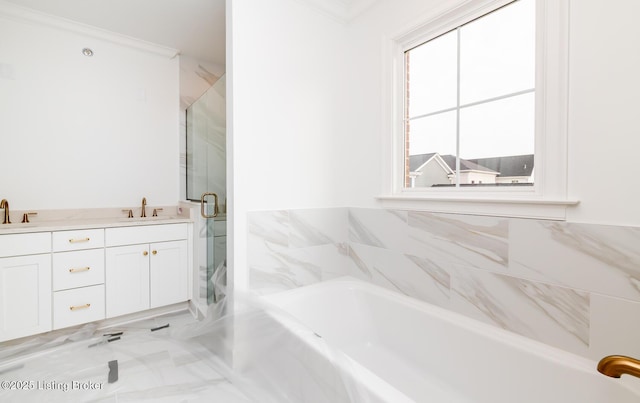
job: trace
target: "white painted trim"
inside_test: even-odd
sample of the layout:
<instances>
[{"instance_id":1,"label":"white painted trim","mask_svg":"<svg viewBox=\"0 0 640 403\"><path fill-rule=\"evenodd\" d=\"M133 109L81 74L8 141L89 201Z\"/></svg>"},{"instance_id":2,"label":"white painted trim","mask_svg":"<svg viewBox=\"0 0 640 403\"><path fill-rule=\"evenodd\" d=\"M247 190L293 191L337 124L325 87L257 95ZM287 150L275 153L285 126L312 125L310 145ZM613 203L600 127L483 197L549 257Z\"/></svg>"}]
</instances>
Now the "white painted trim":
<instances>
[{"instance_id":1,"label":"white painted trim","mask_svg":"<svg viewBox=\"0 0 640 403\"><path fill-rule=\"evenodd\" d=\"M171 59L180 54L179 50L159 45L99 28L43 13L0 0L0 18L22 23L52 28L70 32L81 35L125 46L166 57Z\"/></svg>"},{"instance_id":2,"label":"white painted trim","mask_svg":"<svg viewBox=\"0 0 640 403\"><path fill-rule=\"evenodd\" d=\"M447 2L430 14L422 17L413 27L406 30L393 36L393 40L401 46L402 52L413 48L429 40L437 37L455 29L455 28L514 1L515 0L459 0L455 2Z\"/></svg>"},{"instance_id":3,"label":"white painted trim","mask_svg":"<svg viewBox=\"0 0 640 403\"><path fill-rule=\"evenodd\" d=\"M382 207L390 209L413 210L418 210L435 212L478 215L557 220L565 220L567 208L575 207L579 202L575 200L547 200L537 199L475 198L453 197L450 193L444 196L427 198L418 195L414 196L409 195L395 196L379 196L375 199L381 202Z\"/></svg>"},{"instance_id":4,"label":"white painted trim","mask_svg":"<svg viewBox=\"0 0 640 403\"><path fill-rule=\"evenodd\" d=\"M510 211L520 217L563 219L566 205L574 205L577 201L570 201L565 205L556 203L567 199L567 149L569 14L569 0L536 0L537 26L546 27L537 33L536 100L536 147L535 151L536 183L530 187L509 188L421 189L404 189L403 184L404 160L400 157L404 151L404 102L404 52L428 40L450 31L458 26L507 4L513 0L460 0L453 5L449 2L401 32L383 38L382 44L383 66L383 100L382 127L384 131L383 146L383 182L381 194L378 198L388 208L401 208L411 199L411 208L463 213L469 211L469 202L478 202L473 214L493 214L497 211ZM517 211L512 208L504 210L505 203L511 203L515 199L540 201L535 203L520 203ZM561 213L547 208L539 209L531 206L546 204L560 207ZM528 214L526 208L533 208Z\"/></svg>"}]
</instances>

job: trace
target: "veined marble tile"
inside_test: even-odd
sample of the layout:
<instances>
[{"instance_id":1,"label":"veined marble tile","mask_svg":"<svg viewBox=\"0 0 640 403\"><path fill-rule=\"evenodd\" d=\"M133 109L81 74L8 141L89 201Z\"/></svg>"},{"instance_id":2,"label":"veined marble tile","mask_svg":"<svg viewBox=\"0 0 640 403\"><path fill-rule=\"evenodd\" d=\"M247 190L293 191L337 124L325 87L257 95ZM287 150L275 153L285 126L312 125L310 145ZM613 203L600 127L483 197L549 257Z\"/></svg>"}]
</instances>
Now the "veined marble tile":
<instances>
[{"instance_id":1,"label":"veined marble tile","mask_svg":"<svg viewBox=\"0 0 640 403\"><path fill-rule=\"evenodd\" d=\"M405 247L407 239L407 212L403 211L376 209L350 208L348 213L349 235L349 241L371 246L399 251L403 251Z\"/></svg>"},{"instance_id":2,"label":"veined marble tile","mask_svg":"<svg viewBox=\"0 0 640 403\"><path fill-rule=\"evenodd\" d=\"M491 271L506 272L509 259L508 246L509 220L504 218L465 215L439 214L426 212L410 211L408 215L409 235L409 241L405 247L405 251L416 256L427 258L440 267L449 268L459 265L466 267L473 267Z\"/></svg>"},{"instance_id":3,"label":"veined marble tile","mask_svg":"<svg viewBox=\"0 0 640 403\"><path fill-rule=\"evenodd\" d=\"M346 242L333 245L335 249L332 252L329 258L330 259L324 258L326 263L323 265L322 274L322 281L325 281L345 276L349 276L368 281L369 279L357 265L358 262L353 259L350 245Z\"/></svg>"},{"instance_id":4,"label":"veined marble tile","mask_svg":"<svg viewBox=\"0 0 640 403\"><path fill-rule=\"evenodd\" d=\"M453 275L452 284L452 304L455 311L542 342L582 355L586 355L589 342L589 294L567 288L529 281L496 273L473 269L457 267Z\"/></svg>"},{"instance_id":5,"label":"veined marble tile","mask_svg":"<svg viewBox=\"0 0 640 403\"><path fill-rule=\"evenodd\" d=\"M348 255L348 246L344 244L331 244L292 249L276 245L263 244L252 247L254 251L262 251L254 256L250 264L250 287L253 292L262 295L308 285L328 279L353 274L346 269L352 264Z\"/></svg>"},{"instance_id":6,"label":"veined marble tile","mask_svg":"<svg viewBox=\"0 0 640 403\"><path fill-rule=\"evenodd\" d=\"M346 242L348 238L347 219L347 208L327 208L325 209L315 209L293 210L289 211L290 227L290 247L295 248L332 244L337 244Z\"/></svg>"},{"instance_id":7,"label":"veined marble tile","mask_svg":"<svg viewBox=\"0 0 640 403\"><path fill-rule=\"evenodd\" d=\"M640 301L640 228L527 220L512 220L510 228L510 271L518 276L557 284L569 287Z\"/></svg>"},{"instance_id":8,"label":"veined marble tile","mask_svg":"<svg viewBox=\"0 0 640 403\"><path fill-rule=\"evenodd\" d=\"M260 293L264 293L293 288L308 281L306 274L299 269L292 269L293 265L288 254L289 234L289 217L287 211L266 211L262 212L249 212L248 217L248 228L247 259L249 267L249 279L250 289ZM314 270L310 270L309 276L314 277Z\"/></svg>"},{"instance_id":9,"label":"veined marble tile","mask_svg":"<svg viewBox=\"0 0 640 403\"><path fill-rule=\"evenodd\" d=\"M284 246L289 246L289 242L290 224L288 211L282 210L270 211L250 212L247 216L249 239L255 239L267 243Z\"/></svg>"},{"instance_id":10,"label":"veined marble tile","mask_svg":"<svg viewBox=\"0 0 640 403\"><path fill-rule=\"evenodd\" d=\"M358 271L355 276L400 293L443 307L449 307L450 276L448 272L425 259L390 250L358 244L350 244L350 257Z\"/></svg>"},{"instance_id":11,"label":"veined marble tile","mask_svg":"<svg viewBox=\"0 0 640 403\"><path fill-rule=\"evenodd\" d=\"M249 263L249 279L250 289L258 294L263 295L273 292L282 291L315 283L322 280L322 266L318 260L319 254L308 250L313 248L291 249L277 245L262 244L260 245L250 245L252 250L251 259ZM334 248L332 244L327 247Z\"/></svg>"},{"instance_id":12,"label":"veined marble tile","mask_svg":"<svg viewBox=\"0 0 640 403\"><path fill-rule=\"evenodd\" d=\"M632 301L595 294L591 294L591 339L589 357L595 360L599 360L608 355L625 355L633 357L640 357L640 303Z\"/></svg>"}]
</instances>

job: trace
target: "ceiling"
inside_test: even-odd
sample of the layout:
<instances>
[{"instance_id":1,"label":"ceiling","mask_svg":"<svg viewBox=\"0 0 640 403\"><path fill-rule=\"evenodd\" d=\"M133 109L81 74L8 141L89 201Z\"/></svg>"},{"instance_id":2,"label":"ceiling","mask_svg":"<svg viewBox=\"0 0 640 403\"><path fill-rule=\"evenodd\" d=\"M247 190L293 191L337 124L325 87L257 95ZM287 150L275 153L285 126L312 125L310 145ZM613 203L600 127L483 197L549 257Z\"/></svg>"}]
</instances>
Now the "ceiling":
<instances>
[{"instance_id":1,"label":"ceiling","mask_svg":"<svg viewBox=\"0 0 640 403\"><path fill-rule=\"evenodd\" d=\"M11 3L63 18L179 50L181 54L202 61L220 65L225 65L225 0L4 0ZM374 4L378 0L299 0L323 11L344 22L350 21Z\"/></svg>"},{"instance_id":2,"label":"ceiling","mask_svg":"<svg viewBox=\"0 0 640 403\"><path fill-rule=\"evenodd\" d=\"M179 50L181 54L202 61L221 65L225 65L225 0L5 0L8 2L74 21Z\"/></svg>"}]
</instances>

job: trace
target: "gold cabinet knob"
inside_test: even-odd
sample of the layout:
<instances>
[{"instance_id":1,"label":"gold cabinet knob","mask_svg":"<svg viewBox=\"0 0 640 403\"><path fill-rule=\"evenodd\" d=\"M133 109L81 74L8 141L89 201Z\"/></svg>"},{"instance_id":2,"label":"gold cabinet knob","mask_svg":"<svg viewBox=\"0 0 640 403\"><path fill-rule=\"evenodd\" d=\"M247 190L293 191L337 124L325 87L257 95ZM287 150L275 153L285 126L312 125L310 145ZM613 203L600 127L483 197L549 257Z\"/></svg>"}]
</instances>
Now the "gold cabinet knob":
<instances>
[{"instance_id":1,"label":"gold cabinet knob","mask_svg":"<svg viewBox=\"0 0 640 403\"><path fill-rule=\"evenodd\" d=\"M156 255L157 253L156 249L155 251L154 249L152 252L153 255Z\"/></svg>"},{"instance_id":2,"label":"gold cabinet knob","mask_svg":"<svg viewBox=\"0 0 640 403\"><path fill-rule=\"evenodd\" d=\"M148 255L148 251L144 251L143 254L143 256L147 256Z\"/></svg>"}]
</instances>

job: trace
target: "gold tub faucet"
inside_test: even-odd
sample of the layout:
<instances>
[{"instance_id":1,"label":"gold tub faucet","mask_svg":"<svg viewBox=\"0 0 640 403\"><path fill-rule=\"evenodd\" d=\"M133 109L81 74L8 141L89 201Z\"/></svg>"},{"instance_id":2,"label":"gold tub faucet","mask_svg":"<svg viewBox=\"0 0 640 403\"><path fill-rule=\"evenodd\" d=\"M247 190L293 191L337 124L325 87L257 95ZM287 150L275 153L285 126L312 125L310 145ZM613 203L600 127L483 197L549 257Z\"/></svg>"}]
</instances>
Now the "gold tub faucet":
<instances>
[{"instance_id":1,"label":"gold tub faucet","mask_svg":"<svg viewBox=\"0 0 640 403\"><path fill-rule=\"evenodd\" d=\"M599 362L597 368L599 372L610 377L619 378L624 374L632 375L636 377L640 377L640 361L631 357L616 355L603 357Z\"/></svg>"},{"instance_id":2,"label":"gold tub faucet","mask_svg":"<svg viewBox=\"0 0 640 403\"><path fill-rule=\"evenodd\" d=\"M0 202L0 209L4 209L4 217L3 224L11 224L10 217L9 204L7 200L3 198Z\"/></svg>"}]
</instances>

